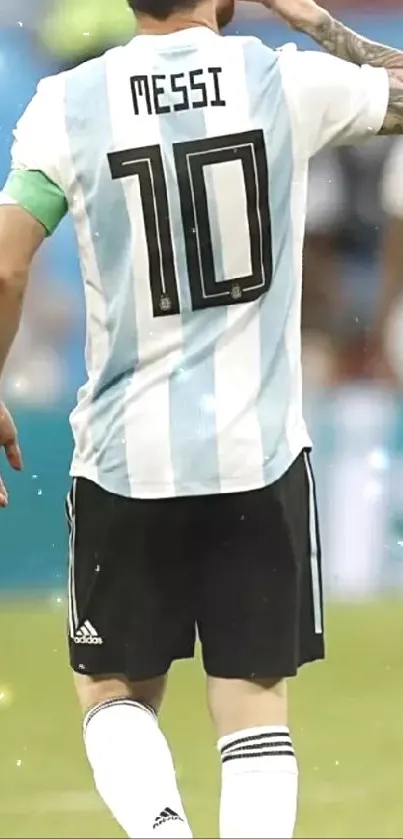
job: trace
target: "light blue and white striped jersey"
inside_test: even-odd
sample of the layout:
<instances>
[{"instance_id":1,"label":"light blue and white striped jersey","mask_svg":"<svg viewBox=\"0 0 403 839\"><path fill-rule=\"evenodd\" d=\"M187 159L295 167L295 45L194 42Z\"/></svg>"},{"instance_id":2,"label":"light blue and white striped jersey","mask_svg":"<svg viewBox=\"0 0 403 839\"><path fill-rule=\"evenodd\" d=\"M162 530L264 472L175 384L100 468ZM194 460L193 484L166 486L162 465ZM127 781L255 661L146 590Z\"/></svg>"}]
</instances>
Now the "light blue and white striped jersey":
<instances>
[{"instance_id":1,"label":"light blue and white striped jersey","mask_svg":"<svg viewBox=\"0 0 403 839\"><path fill-rule=\"evenodd\" d=\"M40 169L65 192L77 234L87 306L87 380L71 418L75 444L72 471L119 495L148 498L251 490L276 481L310 440L303 420L300 351L300 314L302 257L308 162L311 156L328 142L350 142L379 131L387 108L388 85L385 71L356 67L318 53L299 53L293 47L274 52L254 38L222 37L202 26L162 36L137 36L128 44L70 72L44 80L17 129L13 156L14 168Z\"/></svg>"}]
</instances>

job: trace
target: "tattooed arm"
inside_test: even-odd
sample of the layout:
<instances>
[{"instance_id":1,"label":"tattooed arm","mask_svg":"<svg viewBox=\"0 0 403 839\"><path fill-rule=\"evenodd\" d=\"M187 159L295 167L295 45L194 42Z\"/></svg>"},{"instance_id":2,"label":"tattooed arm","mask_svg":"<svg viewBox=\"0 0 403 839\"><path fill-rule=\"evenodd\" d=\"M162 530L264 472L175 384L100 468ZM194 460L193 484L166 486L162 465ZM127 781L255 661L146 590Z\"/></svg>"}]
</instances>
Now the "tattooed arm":
<instances>
[{"instance_id":1,"label":"tattooed arm","mask_svg":"<svg viewBox=\"0 0 403 839\"><path fill-rule=\"evenodd\" d=\"M367 65L378 68L383 68L388 72L390 90L388 110L380 134L403 134L403 51L371 41L359 35L335 19L325 10L320 7L312 0L264 0L265 5L271 7L295 29L302 31L310 36L326 51L336 57L360 66Z\"/></svg>"}]
</instances>

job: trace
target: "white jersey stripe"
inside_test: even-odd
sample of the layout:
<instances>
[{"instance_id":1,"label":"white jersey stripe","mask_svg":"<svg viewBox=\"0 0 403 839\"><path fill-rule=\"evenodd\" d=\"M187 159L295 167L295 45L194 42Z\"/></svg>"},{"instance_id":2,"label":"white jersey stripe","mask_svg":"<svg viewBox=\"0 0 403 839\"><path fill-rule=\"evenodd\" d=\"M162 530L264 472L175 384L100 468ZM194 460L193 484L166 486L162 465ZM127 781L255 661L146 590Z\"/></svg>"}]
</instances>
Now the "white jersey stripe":
<instances>
[{"instance_id":1,"label":"white jersey stripe","mask_svg":"<svg viewBox=\"0 0 403 839\"><path fill-rule=\"evenodd\" d=\"M170 407L169 400L169 376L180 358L181 342L176 318L154 318L152 309L151 282L150 269L147 250L147 238L148 234L142 212L138 212L132 222L132 243L133 285L136 308L135 312L138 347L138 367L126 390L124 411L125 417L127 458L131 492L135 496L141 493L145 474L150 485L158 485L162 475L164 484L171 495L175 493L168 420ZM135 120L129 85L119 98L112 94L119 82L114 75L114 68L111 68L109 83L110 93L111 123L114 128L114 148L129 148L134 136L138 147L160 146L161 140L158 115L154 115L146 121ZM136 177L122 180L128 212L134 207L141 207L142 201L140 179ZM156 418L166 418L165 422L155 421L152 447L145 447L138 430L144 422L144 415ZM140 40L142 73L151 73L155 54ZM152 198L156 202L155 190Z\"/></svg>"},{"instance_id":2,"label":"white jersey stripe","mask_svg":"<svg viewBox=\"0 0 403 839\"><path fill-rule=\"evenodd\" d=\"M290 222L291 210L291 192L293 177L293 153L289 115L284 100L281 76L275 54L273 52L271 73L267 67L267 58L256 41L243 43L246 87L256 86L263 98L270 103L270 112L265 127L265 136L268 159L269 192L271 229L266 235L271 235L273 268L271 286L264 306L259 306L260 320L261 382L260 391L257 401L257 411L264 455L263 462L264 475L273 474L278 478L281 474L280 461L292 460L292 454L288 448L288 442L284 437L284 425L287 420L288 407L293 398L288 355L286 350L284 333L293 299L294 283L292 229ZM260 118L251 113L254 127L260 124ZM261 385L265 377L270 377L270 388ZM283 322L280 313L285 313Z\"/></svg>"},{"instance_id":3,"label":"white jersey stripe","mask_svg":"<svg viewBox=\"0 0 403 839\"><path fill-rule=\"evenodd\" d=\"M191 312L190 285L194 278L189 276L183 243L183 234L176 236L175 221L179 231L182 224L177 184L174 175L173 148L182 137L188 140L206 138L206 128L203 109L183 111L179 125L176 113L160 114L160 128L163 144L165 168L170 193L174 198L178 215L171 214L174 221L173 240L177 264L179 268L179 289L181 304L182 342L181 355L170 376L169 385L169 405L170 441L176 494L188 493L192 486L195 493L219 492L220 488L215 409L214 341L225 325L226 317L225 309L218 307ZM181 52L166 54L167 67L170 73L181 72L183 68L183 57ZM198 237L202 231L195 231L196 246L200 253L201 244ZM196 55L192 58L195 67L201 62ZM206 344L211 348L209 352L205 351ZM210 218L210 224L214 224L214 219Z\"/></svg>"},{"instance_id":4,"label":"white jersey stripe","mask_svg":"<svg viewBox=\"0 0 403 839\"><path fill-rule=\"evenodd\" d=\"M256 411L256 398L261 380L259 319L256 305L252 303L241 306L234 305L227 308L227 329L217 342L215 356L216 422L220 477L220 489L225 492L233 490L234 484L242 481L247 486L263 481L263 457L260 428ZM231 163L226 163L213 167L216 205L219 205L219 195L225 197L227 212L217 213L223 258L222 273L228 280L251 273L251 259L246 205L245 178L239 159ZM238 108L229 114L221 109L207 110L205 117L207 133L210 136L231 134L252 127L249 112L249 95L246 84L242 44L235 38L230 44L231 81L237 92ZM223 264L228 249L227 264ZM229 215L228 206L234 208ZM230 339L236 335L236 340Z\"/></svg>"},{"instance_id":5,"label":"white jersey stripe","mask_svg":"<svg viewBox=\"0 0 403 839\"><path fill-rule=\"evenodd\" d=\"M225 339L218 341L215 358L215 369L217 393L217 429L221 480L220 487L223 492L233 491L235 486L242 482L245 489L252 488L259 482L263 482L263 457L261 431L255 406L260 382L261 367L260 362L260 333L255 304L246 304L240 312L240 307L233 306L228 313L228 331ZM228 339L232 331L238 333L236 355Z\"/></svg>"}]
</instances>

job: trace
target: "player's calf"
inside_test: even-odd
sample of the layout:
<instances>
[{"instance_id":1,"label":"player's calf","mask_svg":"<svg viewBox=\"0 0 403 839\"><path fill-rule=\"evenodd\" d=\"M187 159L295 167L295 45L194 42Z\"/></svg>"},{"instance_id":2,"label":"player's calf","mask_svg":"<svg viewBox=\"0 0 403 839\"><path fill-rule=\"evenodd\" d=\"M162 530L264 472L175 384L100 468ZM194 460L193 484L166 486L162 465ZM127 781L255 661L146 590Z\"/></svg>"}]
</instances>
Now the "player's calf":
<instances>
[{"instance_id":1,"label":"player's calf","mask_svg":"<svg viewBox=\"0 0 403 839\"><path fill-rule=\"evenodd\" d=\"M96 788L118 822L129 837L164 837L191 837L191 832L184 811L177 785L174 766L168 744L158 724L157 713L162 700L165 684L165 677L132 684L123 677L92 677L75 674L75 682L80 701L85 713L84 724L84 736L87 755L93 771Z\"/></svg>"},{"instance_id":2,"label":"player's calf","mask_svg":"<svg viewBox=\"0 0 403 839\"><path fill-rule=\"evenodd\" d=\"M229 839L241 839L252 835L258 839L290 839L293 834L296 817L298 785L298 769L287 722L287 699L286 684L284 680L244 680L209 678L208 683L209 706L218 734L218 743L222 764L222 783L220 813L220 835Z\"/></svg>"}]
</instances>

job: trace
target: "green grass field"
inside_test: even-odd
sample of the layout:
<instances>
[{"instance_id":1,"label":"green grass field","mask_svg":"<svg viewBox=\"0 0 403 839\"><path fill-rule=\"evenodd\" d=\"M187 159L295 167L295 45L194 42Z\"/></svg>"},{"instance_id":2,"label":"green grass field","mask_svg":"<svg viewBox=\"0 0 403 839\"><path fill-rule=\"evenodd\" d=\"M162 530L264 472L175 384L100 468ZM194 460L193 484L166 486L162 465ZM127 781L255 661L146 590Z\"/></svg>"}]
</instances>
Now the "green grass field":
<instances>
[{"instance_id":1,"label":"green grass field","mask_svg":"<svg viewBox=\"0 0 403 839\"><path fill-rule=\"evenodd\" d=\"M328 610L328 663L307 667L292 689L292 716L294 737L300 761L301 785L298 837L403 837L403 602L393 601L370 605L335 606ZM3 603L0 625L0 837L83 837L117 837L121 835L94 793L81 742L80 718L72 689L65 653L63 608L44 603ZM176 754L178 773L185 802L196 836L217 837L217 821L219 768L215 752L213 733L205 710L202 674L196 662L175 667L163 719L165 730Z\"/></svg>"}]
</instances>

